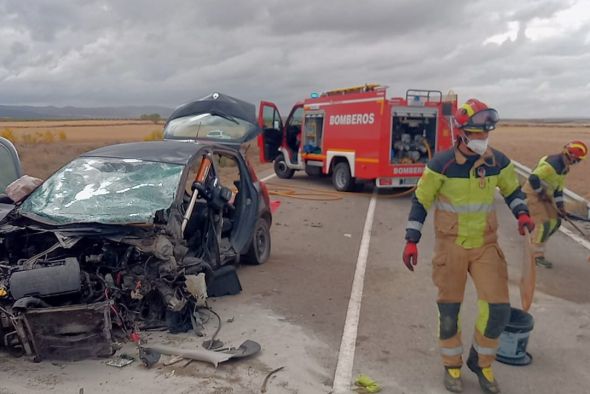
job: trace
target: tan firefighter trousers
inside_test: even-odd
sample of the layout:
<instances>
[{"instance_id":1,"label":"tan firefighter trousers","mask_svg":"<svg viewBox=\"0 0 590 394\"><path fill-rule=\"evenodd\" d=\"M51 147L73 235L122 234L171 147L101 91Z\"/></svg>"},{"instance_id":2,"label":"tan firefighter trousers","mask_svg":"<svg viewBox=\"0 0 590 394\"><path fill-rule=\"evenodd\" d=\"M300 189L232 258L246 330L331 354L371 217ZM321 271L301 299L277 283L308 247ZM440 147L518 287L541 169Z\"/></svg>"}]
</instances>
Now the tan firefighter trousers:
<instances>
[{"instance_id":1,"label":"tan firefighter trousers","mask_svg":"<svg viewBox=\"0 0 590 394\"><path fill-rule=\"evenodd\" d=\"M510 314L509 296L507 282L507 264L504 256L497 243L488 244L480 248L466 249L456 244L452 238L446 239L437 237L433 262L433 280L438 289L439 329L439 345L444 365L448 367L458 367L462 365L463 348L461 339L460 308L463 300L467 277L469 272L477 291L479 312L476 324L473 342L473 347L477 353L479 367L489 367L495 358L499 336L508 322Z\"/></svg>"}]
</instances>

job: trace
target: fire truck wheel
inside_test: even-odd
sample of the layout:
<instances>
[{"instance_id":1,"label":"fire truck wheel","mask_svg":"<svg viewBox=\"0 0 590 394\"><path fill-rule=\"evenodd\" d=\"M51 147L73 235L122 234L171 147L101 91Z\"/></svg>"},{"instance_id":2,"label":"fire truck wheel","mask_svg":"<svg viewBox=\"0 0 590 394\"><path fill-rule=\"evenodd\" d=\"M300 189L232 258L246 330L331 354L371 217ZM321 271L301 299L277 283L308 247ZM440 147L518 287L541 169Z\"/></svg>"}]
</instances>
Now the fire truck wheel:
<instances>
[{"instance_id":1,"label":"fire truck wheel","mask_svg":"<svg viewBox=\"0 0 590 394\"><path fill-rule=\"evenodd\" d=\"M318 177L322 175L322 169L321 167L311 166L307 165L305 168L305 171L308 176L313 177Z\"/></svg>"},{"instance_id":2,"label":"fire truck wheel","mask_svg":"<svg viewBox=\"0 0 590 394\"><path fill-rule=\"evenodd\" d=\"M243 257L243 262L247 264L258 265L265 263L268 259L270 255L271 247L270 225L269 225L268 221L263 218L259 218L256 224L252 239L252 242L248 251Z\"/></svg>"},{"instance_id":3,"label":"fire truck wheel","mask_svg":"<svg viewBox=\"0 0 590 394\"><path fill-rule=\"evenodd\" d=\"M354 188L355 182L351 175L349 166L347 162L341 162L336 164L333 170L332 177L332 182L337 191L350 191Z\"/></svg>"},{"instance_id":4,"label":"fire truck wheel","mask_svg":"<svg viewBox=\"0 0 590 394\"><path fill-rule=\"evenodd\" d=\"M295 170L288 168L287 164L283 155L284 154L280 154L275 158L274 163L274 170L277 176L282 179L288 179L292 178L295 172Z\"/></svg>"}]
</instances>

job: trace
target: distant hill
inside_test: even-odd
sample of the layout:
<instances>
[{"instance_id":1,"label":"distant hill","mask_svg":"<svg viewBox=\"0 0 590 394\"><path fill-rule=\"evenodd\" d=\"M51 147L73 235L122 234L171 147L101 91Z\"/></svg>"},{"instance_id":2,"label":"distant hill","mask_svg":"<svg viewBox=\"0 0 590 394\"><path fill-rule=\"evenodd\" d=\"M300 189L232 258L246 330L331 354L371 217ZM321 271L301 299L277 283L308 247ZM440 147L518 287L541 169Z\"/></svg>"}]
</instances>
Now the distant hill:
<instances>
[{"instance_id":1,"label":"distant hill","mask_svg":"<svg viewBox=\"0 0 590 394\"><path fill-rule=\"evenodd\" d=\"M166 118L172 113L173 109L159 106L134 106L112 107L105 107L85 108L69 106L65 107L45 106L41 107L31 106L0 105L0 120L12 119L25 120L67 119L121 119L138 118L143 114L149 114L158 113L162 118Z\"/></svg>"}]
</instances>

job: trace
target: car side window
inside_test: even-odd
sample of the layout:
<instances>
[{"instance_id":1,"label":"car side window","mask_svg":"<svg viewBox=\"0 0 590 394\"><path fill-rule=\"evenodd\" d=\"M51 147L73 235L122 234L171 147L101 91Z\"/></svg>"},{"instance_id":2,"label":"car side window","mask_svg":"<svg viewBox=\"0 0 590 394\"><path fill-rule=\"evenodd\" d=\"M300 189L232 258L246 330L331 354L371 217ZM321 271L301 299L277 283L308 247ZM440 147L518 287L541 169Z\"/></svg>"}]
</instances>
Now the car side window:
<instances>
[{"instance_id":1,"label":"car side window","mask_svg":"<svg viewBox=\"0 0 590 394\"><path fill-rule=\"evenodd\" d=\"M20 163L17 156L15 151L11 144L8 146L9 142L0 141L0 193L4 193L4 191L8 185L21 176L21 172Z\"/></svg>"},{"instance_id":2,"label":"car side window","mask_svg":"<svg viewBox=\"0 0 590 394\"><path fill-rule=\"evenodd\" d=\"M230 188L235 194L237 191L237 187L235 186L235 182L240 180L240 172L238 163L236 159L230 155L221 154L217 152L213 154L213 161L217 170L217 174L221 185Z\"/></svg>"}]
</instances>

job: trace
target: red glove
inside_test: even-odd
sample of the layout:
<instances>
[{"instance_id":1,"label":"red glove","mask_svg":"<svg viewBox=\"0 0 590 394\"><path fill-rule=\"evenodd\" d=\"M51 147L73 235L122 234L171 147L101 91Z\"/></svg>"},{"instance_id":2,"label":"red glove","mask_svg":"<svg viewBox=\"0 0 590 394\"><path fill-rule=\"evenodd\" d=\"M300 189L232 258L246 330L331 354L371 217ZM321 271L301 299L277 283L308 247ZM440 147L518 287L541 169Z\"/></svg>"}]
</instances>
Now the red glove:
<instances>
[{"instance_id":1,"label":"red glove","mask_svg":"<svg viewBox=\"0 0 590 394\"><path fill-rule=\"evenodd\" d=\"M525 234L525 228L528 229L528 232L531 233L533 232L535 225L534 223L528 214L524 213L523 213L519 215L518 220L518 230L520 234L520 235L524 236Z\"/></svg>"},{"instance_id":2,"label":"red glove","mask_svg":"<svg viewBox=\"0 0 590 394\"><path fill-rule=\"evenodd\" d=\"M416 243L408 241L404 249L403 254L403 261L406 266L410 271L415 271L413 266L417 265L418 251Z\"/></svg>"}]
</instances>

